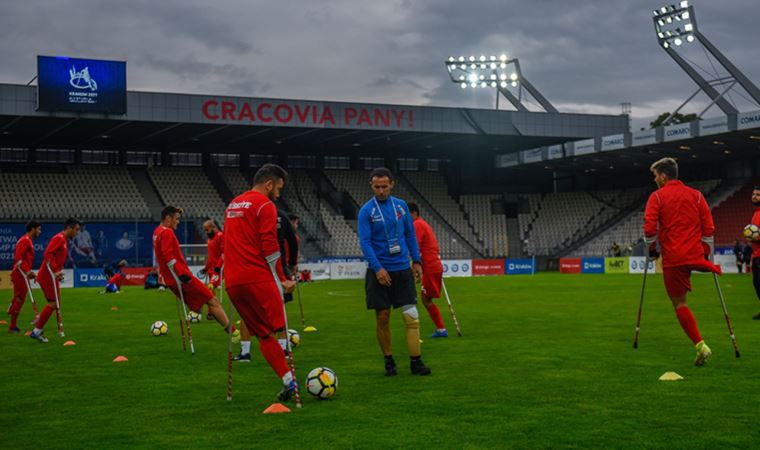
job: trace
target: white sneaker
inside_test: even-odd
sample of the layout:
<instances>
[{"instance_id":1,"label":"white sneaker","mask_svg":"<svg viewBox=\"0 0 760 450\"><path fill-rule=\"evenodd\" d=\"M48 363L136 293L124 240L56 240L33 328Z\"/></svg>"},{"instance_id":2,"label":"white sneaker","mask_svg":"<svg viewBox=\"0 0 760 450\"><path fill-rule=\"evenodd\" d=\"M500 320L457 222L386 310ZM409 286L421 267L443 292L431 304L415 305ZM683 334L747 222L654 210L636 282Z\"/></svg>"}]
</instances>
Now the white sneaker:
<instances>
[{"instance_id":1,"label":"white sneaker","mask_svg":"<svg viewBox=\"0 0 760 450\"><path fill-rule=\"evenodd\" d=\"M48 343L48 339L44 336L43 332L38 333L40 334L35 334L33 331L30 335L31 338L36 340L41 343Z\"/></svg>"}]
</instances>

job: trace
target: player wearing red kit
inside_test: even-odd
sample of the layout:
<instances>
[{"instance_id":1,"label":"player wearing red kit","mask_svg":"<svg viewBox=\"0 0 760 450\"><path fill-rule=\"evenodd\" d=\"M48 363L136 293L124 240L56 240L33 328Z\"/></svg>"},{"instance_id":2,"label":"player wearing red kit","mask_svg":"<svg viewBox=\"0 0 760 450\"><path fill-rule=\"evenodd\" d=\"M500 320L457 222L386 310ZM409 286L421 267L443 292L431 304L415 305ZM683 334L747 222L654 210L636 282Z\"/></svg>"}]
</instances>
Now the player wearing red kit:
<instances>
[{"instance_id":1,"label":"player wearing red kit","mask_svg":"<svg viewBox=\"0 0 760 450\"><path fill-rule=\"evenodd\" d=\"M449 337L439 309L432 299L440 298L441 292L443 268L440 257L439 245L431 226L419 216L419 206L411 201L408 205L413 220L413 224L420 252L423 272L421 284L421 299L431 319L437 328L431 337L436 338Z\"/></svg>"},{"instance_id":2,"label":"player wearing red kit","mask_svg":"<svg viewBox=\"0 0 760 450\"><path fill-rule=\"evenodd\" d=\"M182 210L170 205L161 210L161 223L155 230L153 236L153 245L160 272L168 288L179 298L183 298L189 309L195 312L199 312L203 305L207 305L209 310L220 325L226 330L230 327L234 333L236 328L231 324L218 300L198 278L192 275L179 246L175 231L180 222Z\"/></svg>"},{"instance_id":3,"label":"player wearing red kit","mask_svg":"<svg viewBox=\"0 0 760 450\"><path fill-rule=\"evenodd\" d=\"M65 221L63 231L53 236L45 250L42 263L37 273L37 280L48 303L42 310L30 337L42 343L49 342L43 333L43 329L53 312L59 314L58 308L61 301L60 282L63 278L63 268L68 255L68 240L73 239L79 231L81 224L77 219L70 218ZM58 316L59 332L63 335L61 328L60 317Z\"/></svg>"},{"instance_id":4,"label":"player wearing red kit","mask_svg":"<svg viewBox=\"0 0 760 450\"><path fill-rule=\"evenodd\" d=\"M224 223L226 238L224 279L227 293L250 333L257 337L261 353L283 383L283 387L278 397L282 402L290 399L298 387L289 368L282 348L277 339L276 334L285 330L285 319L279 283L286 292L292 292L296 282L286 279L278 260L281 256L277 236L277 211L274 201L283 187L287 174L280 166L266 163L255 175L253 189L236 197L227 208ZM276 279L273 274L274 270L278 274Z\"/></svg>"},{"instance_id":5,"label":"player wearing red kit","mask_svg":"<svg viewBox=\"0 0 760 450\"><path fill-rule=\"evenodd\" d=\"M690 277L692 271L709 272L721 274L720 268L712 263L714 225L709 206L700 192L684 185L678 178L678 166L673 158L664 158L652 164L650 169L654 175L658 189L650 195L646 206L644 218L644 233L650 257L658 256L656 246L658 239L661 247L664 284L682 328L695 345L697 354L694 364L701 367L711 355L711 351L700 335L695 318L687 305L687 293L691 290Z\"/></svg>"},{"instance_id":6,"label":"player wearing red kit","mask_svg":"<svg viewBox=\"0 0 760 450\"><path fill-rule=\"evenodd\" d=\"M208 237L207 244L207 257L206 264L204 268L204 272L208 277L208 283L210 286L210 290L219 288L221 280L220 276L223 263L224 235L212 219L208 219L203 225L204 231Z\"/></svg>"},{"instance_id":7,"label":"player wearing red kit","mask_svg":"<svg viewBox=\"0 0 760 450\"><path fill-rule=\"evenodd\" d=\"M754 289L759 300L760 300L760 240L754 240L748 239L752 249L751 269ZM752 218L750 223L760 227L760 186L755 186L753 190L751 200L755 208ZM760 313L759 313L752 318L760 321Z\"/></svg>"},{"instance_id":8,"label":"player wearing red kit","mask_svg":"<svg viewBox=\"0 0 760 450\"><path fill-rule=\"evenodd\" d=\"M203 272L207 277L207 288L215 294L215 289L219 288L221 281L221 271L223 263L223 254L224 238L223 233L212 219L207 219L203 225L204 231L208 237L207 244L207 257ZM210 310L207 314L207 320L213 320L214 317Z\"/></svg>"},{"instance_id":9,"label":"player wearing red kit","mask_svg":"<svg viewBox=\"0 0 760 450\"><path fill-rule=\"evenodd\" d=\"M8 310L10 321L8 332L18 334L20 330L17 325L17 320L24 304L28 293L29 280L33 279L36 276L32 269L34 257L34 252L33 239L37 238L41 233L41 224L33 220L26 224L26 233L17 241L14 254L13 265L11 275L11 279L13 286L13 297Z\"/></svg>"}]
</instances>

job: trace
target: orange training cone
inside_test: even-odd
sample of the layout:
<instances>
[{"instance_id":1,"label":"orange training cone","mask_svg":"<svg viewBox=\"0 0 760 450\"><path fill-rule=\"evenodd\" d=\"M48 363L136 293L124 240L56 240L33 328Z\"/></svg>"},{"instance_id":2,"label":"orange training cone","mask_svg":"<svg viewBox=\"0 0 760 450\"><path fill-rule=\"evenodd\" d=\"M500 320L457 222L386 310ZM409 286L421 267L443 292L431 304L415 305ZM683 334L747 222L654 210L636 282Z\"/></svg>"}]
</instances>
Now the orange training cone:
<instances>
[{"instance_id":1,"label":"orange training cone","mask_svg":"<svg viewBox=\"0 0 760 450\"><path fill-rule=\"evenodd\" d=\"M64 342L63 346L72 346L76 345L76 342L72 340L71 340Z\"/></svg>"},{"instance_id":2,"label":"orange training cone","mask_svg":"<svg viewBox=\"0 0 760 450\"><path fill-rule=\"evenodd\" d=\"M0 325L6 325L7 323L7 321L5 320L0 320Z\"/></svg>"},{"instance_id":3,"label":"orange training cone","mask_svg":"<svg viewBox=\"0 0 760 450\"><path fill-rule=\"evenodd\" d=\"M120 309L116 306L112 306L111 310L114 311L116 311Z\"/></svg>"},{"instance_id":4,"label":"orange training cone","mask_svg":"<svg viewBox=\"0 0 760 450\"><path fill-rule=\"evenodd\" d=\"M124 356L116 356L118 357L114 358L113 362L125 362L129 360Z\"/></svg>"},{"instance_id":5,"label":"orange training cone","mask_svg":"<svg viewBox=\"0 0 760 450\"><path fill-rule=\"evenodd\" d=\"M26 331L25 334L25 336L30 336L32 332L30 331Z\"/></svg>"},{"instance_id":6,"label":"orange training cone","mask_svg":"<svg viewBox=\"0 0 760 450\"><path fill-rule=\"evenodd\" d=\"M289 408L284 405L280 403L275 403L271 405L268 408L263 411L263 414L282 413L288 413L292 411Z\"/></svg>"}]
</instances>

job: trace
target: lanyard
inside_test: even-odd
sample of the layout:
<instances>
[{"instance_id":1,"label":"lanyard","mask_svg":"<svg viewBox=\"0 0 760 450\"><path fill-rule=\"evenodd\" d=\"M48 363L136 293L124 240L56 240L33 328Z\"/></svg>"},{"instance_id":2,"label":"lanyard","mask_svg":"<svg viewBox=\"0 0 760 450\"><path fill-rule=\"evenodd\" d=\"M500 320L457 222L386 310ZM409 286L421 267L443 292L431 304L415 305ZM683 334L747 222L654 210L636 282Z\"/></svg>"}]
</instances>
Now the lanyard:
<instances>
[{"instance_id":1,"label":"lanyard","mask_svg":"<svg viewBox=\"0 0 760 450\"><path fill-rule=\"evenodd\" d=\"M386 236L386 240L390 242L391 238L388 232L382 210L376 198L377 197L373 197L374 202L379 211L381 218L382 223L383 221L383 228ZM394 216L396 226L394 228L394 238L398 237L398 231L397 227L398 223L398 218L395 205L391 196L390 200L393 210L393 218Z\"/></svg>"}]
</instances>

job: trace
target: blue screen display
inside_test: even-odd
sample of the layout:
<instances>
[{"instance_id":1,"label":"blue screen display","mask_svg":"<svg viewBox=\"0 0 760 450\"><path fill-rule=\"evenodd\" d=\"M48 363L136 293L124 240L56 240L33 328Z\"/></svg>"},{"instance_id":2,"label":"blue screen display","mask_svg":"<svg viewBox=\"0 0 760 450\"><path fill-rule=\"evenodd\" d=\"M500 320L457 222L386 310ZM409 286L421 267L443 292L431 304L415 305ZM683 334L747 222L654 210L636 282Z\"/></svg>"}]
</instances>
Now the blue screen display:
<instances>
[{"instance_id":1,"label":"blue screen display","mask_svg":"<svg viewBox=\"0 0 760 450\"><path fill-rule=\"evenodd\" d=\"M38 74L38 110L53 111L96 112L100 113L121 114L126 113L126 62L82 59L62 57L37 56Z\"/></svg>"}]
</instances>

